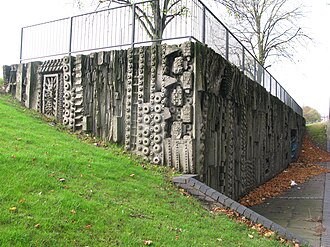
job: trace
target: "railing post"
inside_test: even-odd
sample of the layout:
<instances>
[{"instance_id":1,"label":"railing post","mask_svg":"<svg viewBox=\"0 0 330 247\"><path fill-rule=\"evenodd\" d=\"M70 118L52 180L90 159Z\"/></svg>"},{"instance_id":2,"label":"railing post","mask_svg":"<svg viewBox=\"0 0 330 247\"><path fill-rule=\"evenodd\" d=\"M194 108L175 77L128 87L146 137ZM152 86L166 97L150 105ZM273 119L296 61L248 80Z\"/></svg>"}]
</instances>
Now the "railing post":
<instances>
[{"instance_id":1,"label":"railing post","mask_svg":"<svg viewBox=\"0 0 330 247\"><path fill-rule=\"evenodd\" d=\"M229 61L229 33L227 28L226 31L226 60Z\"/></svg>"},{"instance_id":2,"label":"railing post","mask_svg":"<svg viewBox=\"0 0 330 247\"><path fill-rule=\"evenodd\" d=\"M276 96L278 99L278 84L277 80L275 80L276 83L275 84Z\"/></svg>"},{"instance_id":3,"label":"railing post","mask_svg":"<svg viewBox=\"0 0 330 247\"><path fill-rule=\"evenodd\" d=\"M205 44L206 30L206 9L204 5L203 4L202 16L203 14L202 19L202 43Z\"/></svg>"},{"instance_id":4,"label":"railing post","mask_svg":"<svg viewBox=\"0 0 330 247\"><path fill-rule=\"evenodd\" d=\"M20 63L22 63L22 62L23 56L22 58L23 52L23 32L24 28L21 28L21 35L20 50Z\"/></svg>"},{"instance_id":5,"label":"railing post","mask_svg":"<svg viewBox=\"0 0 330 247\"><path fill-rule=\"evenodd\" d=\"M254 58L254 80L257 81L257 70L256 65L256 61Z\"/></svg>"},{"instance_id":6,"label":"railing post","mask_svg":"<svg viewBox=\"0 0 330 247\"><path fill-rule=\"evenodd\" d=\"M242 71L244 75L245 72L245 48L242 44Z\"/></svg>"},{"instance_id":7,"label":"railing post","mask_svg":"<svg viewBox=\"0 0 330 247\"><path fill-rule=\"evenodd\" d=\"M133 10L132 17L132 33L131 42L131 46L132 50L134 48L135 38L135 11L136 7L135 2L132 6L132 12Z\"/></svg>"},{"instance_id":8,"label":"railing post","mask_svg":"<svg viewBox=\"0 0 330 247\"><path fill-rule=\"evenodd\" d=\"M265 89L265 71L263 67L264 66L261 66L262 70L262 78L263 86Z\"/></svg>"},{"instance_id":9,"label":"railing post","mask_svg":"<svg viewBox=\"0 0 330 247\"><path fill-rule=\"evenodd\" d=\"M270 89L269 90L271 95L272 93L272 76L270 74Z\"/></svg>"},{"instance_id":10,"label":"railing post","mask_svg":"<svg viewBox=\"0 0 330 247\"><path fill-rule=\"evenodd\" d=\"M72 50L72 38L73 34L72 36L73 30L73 17L70 17L70 29L69 33L70 31L69 36L69 49L68 53L70 57L71 56Z\"/></svg>"}]
</instances>

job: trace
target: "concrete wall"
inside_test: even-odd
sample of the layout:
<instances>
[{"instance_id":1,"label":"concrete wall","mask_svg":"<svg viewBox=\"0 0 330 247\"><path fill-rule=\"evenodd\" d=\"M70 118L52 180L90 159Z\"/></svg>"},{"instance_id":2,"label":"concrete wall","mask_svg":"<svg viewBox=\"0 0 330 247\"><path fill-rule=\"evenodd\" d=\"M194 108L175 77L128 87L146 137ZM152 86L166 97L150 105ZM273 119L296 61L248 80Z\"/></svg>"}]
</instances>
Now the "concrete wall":
<instances>
[{"instance_id":1,"label":"concrete wall","mask_svg":"<svg viewBox=\"0 0 330 247\"><path fill-rule=\"evenodd\" d=\"M154 163L171 166L185 173L198 173L200 179L219 191L235 199L245 194L258 185L266 181L285 168L298 153L304 129L304 119L276 98L271 95L261 86L248 78L212 50L200 44L187 42L179 45L162 45L125 50L102 52L48 61L42 63L38 62L4 67L4 77L8 91L29 108L34 109L62 123L75 131L86 131L105 140L124 144L125 148L142 156Z\"/></svg>"},{"instance_id":2,"label":"concrete wall","mask_svg":"<svg viewBox=\"0 0 330 247\"><path fill-rule=\"evenodd\" d=\"M268 180L287 167L290 162L296 158L300 147L304 130L304 119L284 104L278 99L267 92L262 86L246 77L236 68L228 64L221 56L200 45L196 65L196 70L200 76L196 82L198 93L195 100L196 112L198 119L196 128L199 151L196 156L199 161L197 165L197 173L202 175L202 180L212 187L233 198L243 195L258 185Z\"/></svg>"}]
</instances>

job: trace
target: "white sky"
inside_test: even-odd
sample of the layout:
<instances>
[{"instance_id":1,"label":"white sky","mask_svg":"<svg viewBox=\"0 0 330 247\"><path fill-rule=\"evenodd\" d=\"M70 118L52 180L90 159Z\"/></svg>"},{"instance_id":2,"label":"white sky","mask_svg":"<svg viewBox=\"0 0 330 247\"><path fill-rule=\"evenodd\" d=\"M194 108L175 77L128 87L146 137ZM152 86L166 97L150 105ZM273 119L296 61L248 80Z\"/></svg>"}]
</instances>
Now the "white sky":
<instances>
[{"instance_id":1,"label":"white sky","mask_svg":"<svg viewBox=\"0 0 330 247\"><path fill-rule=\"evenodd\" d=\"M314 43L311 43L306 47L299 48L298 53L295 58L296 64L289 61L274 63L269 70L273 75L297 102L302 106L307 105L316 109L323 115L328 115L329 110L330 92L330 77L328 72L330 69L330 32L328 26L330 22L330 5L326 5L330 0L304 0L309 8L309 12L304 20L304 26L308 28L309 35L314 39ZM72 15L78 11L73 9L72 0L26 0L6 1L2 0L0 4L1 9L0 22L1 39L0 44L0 77L2 77L2 65L7 65L19 63L20 35L21 27L42 22Z\"/></svg>"},{"instance_id":2,"label":"white sky","mask_svg":"<svg viewBox=\"0 0 330 247\"><path fill-rule=\"evenodd\" d=\"M273 65L269 70L274 76L301 106L309 106L318 110L322 115L326 116L329 114L330 94L330 80L329 76L330 54L330 32L329 28L330 18L330 5L325 4L328 2L330 4L330 0L323 0L311 1L306 0L306 5L310 6L310 11L304 20L303 24L307 29L307 33L312 37L313 42L308 45L308 47L302 47L299 49L295 59L297 63L293 63L288 61Z\"/></svg>"}]
</instances>

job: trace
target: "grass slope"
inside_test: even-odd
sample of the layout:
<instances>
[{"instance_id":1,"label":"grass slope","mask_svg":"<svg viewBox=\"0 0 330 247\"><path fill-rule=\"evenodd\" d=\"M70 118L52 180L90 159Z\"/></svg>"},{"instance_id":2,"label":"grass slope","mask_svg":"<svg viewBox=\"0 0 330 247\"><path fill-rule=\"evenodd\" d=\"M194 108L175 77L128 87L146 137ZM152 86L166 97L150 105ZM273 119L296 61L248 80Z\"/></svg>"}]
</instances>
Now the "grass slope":
<instances>
[{"instance_id":1,"label":"grass slope","mask_svg":"<svg viewBox=\"0 0 330 247\"><path fill-rule=\"evenodd\" d=\"M165 179L171 172L165 168L151 166L141 167L138 159L128 155L123 155L120 148L110 147L105 149L94 146L80 140L75 136L55 128L44 122L39 115L16 105L6 96L0 96L0 234L0 246L144 246L144 240L153 240L153 246L283 246L277 241L259 237L257 233L243 225L230 220L224 215L216 215L204 210L194 198L184 196Z\"/></svg>"},{"instance_id":2,"label":"grass slope","mask_svg":"<svg viewBox=\"0 0 330 247\"><path fill-rule=\"evenodd\" d=\"M312 140L316 145L324 150L327 150L327 132L326 134L327 128L327 124L324 122L320 122L322 123L315 123L306 125L307 134L311 137Z\"/></svg>"}]
</instances>

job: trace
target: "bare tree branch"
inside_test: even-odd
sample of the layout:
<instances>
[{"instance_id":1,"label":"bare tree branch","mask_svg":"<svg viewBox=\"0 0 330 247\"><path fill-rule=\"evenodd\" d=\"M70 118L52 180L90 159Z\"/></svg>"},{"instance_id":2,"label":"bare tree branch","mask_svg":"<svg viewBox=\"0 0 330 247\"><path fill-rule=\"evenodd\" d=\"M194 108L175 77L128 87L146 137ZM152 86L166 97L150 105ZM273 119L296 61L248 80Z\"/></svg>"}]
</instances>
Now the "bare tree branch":
<instances>
[{"instance_id":1,"label":"bare tree branch","mask_svg":"<svg viewBox=\"0 0 330 247\"><path fill-rule=\"evenodd\" d=\"M240 38L244 45L255 55L259 62L263 65L268 61L269 56L285 57L291 59L293 55L292 52L297 44L302 44L302 41L310 40L309 36L303 33L302 28L297 26L300 18L304 17L303 6L299 3L289 0L215 0L227 8L230 14L230 17L234 17L235 26L230 26L229 28L234 31L235 35Z\"/></svg>"},{"instance_id":2,"label":"bare tree branch","mask_svg":"<svg viewBox=\"0 0 330 247\"><path fill-rule=\"evenodd\" d=\"M179 5L182 0L153 0L146 4L149 6L145 9L136 4L135 7L135 12L137 19L142 27L150 38L155 40L159 40L162 38L164 31L166 27L174 18L183 14L186 9L185 7ZM99 9L103 3L108 3L109 8L111 3L114 3L122 5L131 5L136 2L133 0L94 0L98 2L97 9ZM81 7L84 0L74 0L78 7L82 8Z\"/></svg>"}]
</instances>

